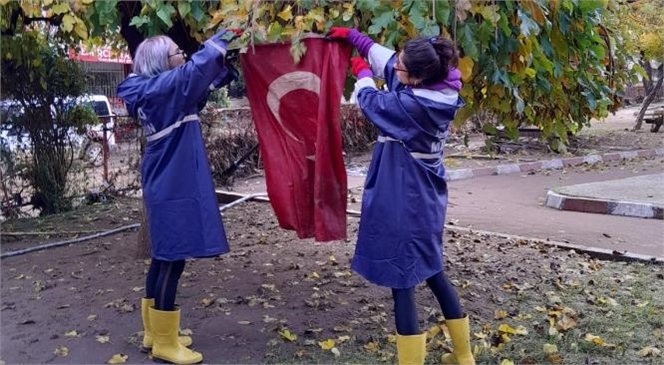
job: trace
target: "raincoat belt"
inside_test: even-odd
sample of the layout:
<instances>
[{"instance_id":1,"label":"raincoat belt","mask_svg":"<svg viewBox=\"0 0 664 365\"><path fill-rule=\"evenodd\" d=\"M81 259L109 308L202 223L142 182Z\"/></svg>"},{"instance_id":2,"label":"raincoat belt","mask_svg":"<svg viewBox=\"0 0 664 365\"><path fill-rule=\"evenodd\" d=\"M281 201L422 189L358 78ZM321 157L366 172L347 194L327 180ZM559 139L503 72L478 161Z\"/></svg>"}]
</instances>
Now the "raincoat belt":
<instances>
[{"instance_id":1,"label":"raincoat belt","mask_svg":"<svg viewBox=\"0 0 664 365\"><path fill-rule=\"evenodd\" d=\"M442 155L441 153L429 153L410 152L410 154L413 158L418 159L439 159L443 156ZM403 142L394 138L386 136L378 136L377 141L377 142L381 143L392 142L398 142L403 144Z\"/></svg>"},{"instance_id":2,"label":"raincoat belt","mask_svg":"<svg viewBox=\"0 0 664 365\"><path fill-rule=\"evenodd\" d=\"M189 114L180 120L176 121L176 122L160 131L146 137L146 142L150 142L158 140L172 133L175 129L180 127L184 123L193 121L197 121L199 118L197 114Z\"/></svg>"}]
</instances>

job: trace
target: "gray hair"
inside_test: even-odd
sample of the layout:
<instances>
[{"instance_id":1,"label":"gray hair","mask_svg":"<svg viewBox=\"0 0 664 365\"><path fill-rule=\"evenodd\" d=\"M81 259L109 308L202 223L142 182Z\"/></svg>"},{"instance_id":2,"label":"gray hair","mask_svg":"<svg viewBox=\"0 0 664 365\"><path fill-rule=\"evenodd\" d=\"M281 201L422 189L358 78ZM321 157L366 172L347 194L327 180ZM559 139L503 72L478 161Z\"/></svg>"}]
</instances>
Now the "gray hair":
<instances>
[{"instance_id":1,"label":"gray hair","mask_svg":"<svg viewBox=\"0 0 664 365\"><path fill-rule=\"evenodd\" d=\"M148 38L141 42L136 51L133 61L133 72L141 76L152 77L170 69L169 60L169 53L172 40L166 36L161 35Z\"/></svg>"}]
</instances>

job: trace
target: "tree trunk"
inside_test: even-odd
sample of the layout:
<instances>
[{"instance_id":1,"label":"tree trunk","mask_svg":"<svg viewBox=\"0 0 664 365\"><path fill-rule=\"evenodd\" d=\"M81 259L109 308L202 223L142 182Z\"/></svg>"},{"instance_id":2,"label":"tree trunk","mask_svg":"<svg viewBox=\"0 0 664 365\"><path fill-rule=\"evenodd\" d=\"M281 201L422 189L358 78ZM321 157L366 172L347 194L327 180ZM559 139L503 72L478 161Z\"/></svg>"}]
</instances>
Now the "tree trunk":
<instances>
[{"instance_id":1,"label":"tree trunk","mask_svg":"<svg viewBox=\"0 0 664 365\"><path fill-rule=\"evenodd\" d=\"M146 38L144 34L139 31L136 27L129 25L133 17L140 16L141 8L141 2L135 1L118 1L116 8L120 15L121 24L120 33L127 44L132 59L139 44ZM194 53L199 49L200 44L196 39L191 36L191 30L179 16L174 21L172 27L167 31L166 35L170 37L177 45L189 55Z\"/></svg>"},{"instance_id":2,"label":"tree trunk","mask_svg":"<svg viewBox=\"0 0 664 365\"><path fill-rule=\"evenodd\" d=\"M651 91L653 87L653 70L650 61L646 59L642 52L639 61L639 63L646 73L648 78L643 78L644 95L648 95Z\"/></svg>"},{"instance_id":3,"label":"tree trunk","mask_svg":"<svg viewBox=\"0 0 664 365\"><path fill-rule=\"evenodd\" d=\"M145 202L143 201L141 213L141 224L137 238L137 248L136 255L138 259L145 259L151 257L151 243L150 239L149 232L146 215Z\"/></svg>"},{"instance_id":4,"label":"tree trunk","mask_svg":"<svg viewBox=\"0 0 664 365\"><path fill-rule=\"evenodd\" d=\"M658 91L662 86L664 79L664 63L657 68L658 74L658 79L657 83L647 95L642 104L641 109L636 119L636 122L632 130L635 131L641 129L643 118L646 112L648 107L654 98Z\"/></svg>"}]
</instances>

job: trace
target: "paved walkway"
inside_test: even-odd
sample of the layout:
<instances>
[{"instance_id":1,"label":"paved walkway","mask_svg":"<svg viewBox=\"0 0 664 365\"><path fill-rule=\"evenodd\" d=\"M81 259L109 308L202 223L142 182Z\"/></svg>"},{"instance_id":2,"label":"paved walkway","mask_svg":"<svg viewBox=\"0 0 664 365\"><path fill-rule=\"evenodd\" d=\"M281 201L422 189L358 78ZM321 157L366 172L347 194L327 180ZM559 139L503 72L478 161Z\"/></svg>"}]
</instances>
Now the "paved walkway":
<instances>
[{"instance_id":1,"label":"paved walkway","mask_svg":"<svg viewBox=\"0 0 664 365\"><path fill-rule=\"evenodd\" d=\"M456 226L567 243L604 255L614 253L641 259L656 257L658 261L664 260L664 225L660 219L664 197L662 165L664 149L659 148L543 161L459 170L448 169L448 179L450 183L450 202L448 206L448 217ZM359 212L364 176L348 175L349 210ZM634 160L638 170L615 168L571 171L563 168L584 164L590 165L602 162L616 162L622 160ZM236 184L233 188L234 192L241 194L266 192L264 177L259 177ZM565 203L573 198L573 194L597 201L605 202L605 209L584 210L582 204ZM626 216L638 203L651 207L649 214L643 207L639 216L659 219L640 219ZM550 190L550 199L558 198L558 209L581 211L565 213L547 207L547 194ZM223 204L235 200L237 196L219 200ZM528 173L545 170L550 172L532 175ZM585 214L585 210L603 214ZM643 156L654 160L642 161ZM611 213L623 216L611 217ZM610 201L613 208L607 209Z\"/></svg>"}]
</instances>

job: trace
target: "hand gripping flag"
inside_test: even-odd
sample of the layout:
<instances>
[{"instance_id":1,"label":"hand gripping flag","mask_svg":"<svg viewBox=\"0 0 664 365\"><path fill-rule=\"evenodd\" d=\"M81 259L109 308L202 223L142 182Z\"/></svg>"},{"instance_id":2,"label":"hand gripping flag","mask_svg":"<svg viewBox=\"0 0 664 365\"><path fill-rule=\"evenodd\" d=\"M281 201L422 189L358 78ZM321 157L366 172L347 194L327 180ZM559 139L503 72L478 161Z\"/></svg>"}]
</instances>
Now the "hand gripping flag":
<instances>
[{"instance_id":1,"label":"hand gripping flag","mask_svg":"<svg viewBox=\"0 0 664 365\"><path fill-rule=\"evenodd\" d=\"M340 120L340 105L351 48L343 42L333 42L318 38L303 39L307 52L296 65L290 52L290 44L274 44L256 45L240 57L247 87L247 94L259 140L261 156L264 162L268 196L281 227L294 230L300 238L315 237L316 241L328 241L346 238L347 181L342 152Z\"/></svg>"}]
</instances>

